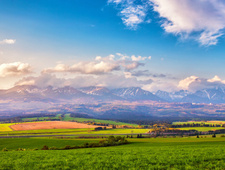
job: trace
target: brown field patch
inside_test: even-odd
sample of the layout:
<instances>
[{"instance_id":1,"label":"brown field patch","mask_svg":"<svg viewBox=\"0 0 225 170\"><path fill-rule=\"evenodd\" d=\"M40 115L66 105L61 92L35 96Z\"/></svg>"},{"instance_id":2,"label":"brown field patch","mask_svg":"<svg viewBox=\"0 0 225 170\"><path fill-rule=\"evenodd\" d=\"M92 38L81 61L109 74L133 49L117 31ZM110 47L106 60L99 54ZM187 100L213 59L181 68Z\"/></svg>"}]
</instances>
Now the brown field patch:
<instances>
[{"instance_id":1,"label":"brown field patch","mask_svg":"<svg viewBox=\"0 0 225 170\"><path fill-rule=\"evenodd\" d=\"M67 129L84 128L94 128L99 127L101 126L89 125L81 123L73 122L57 121L52 121L48 122L38 122L26 123L16 124L9 127L16 131L23 130L31 130L48 129Z\"/></svg>"}]
</instances>

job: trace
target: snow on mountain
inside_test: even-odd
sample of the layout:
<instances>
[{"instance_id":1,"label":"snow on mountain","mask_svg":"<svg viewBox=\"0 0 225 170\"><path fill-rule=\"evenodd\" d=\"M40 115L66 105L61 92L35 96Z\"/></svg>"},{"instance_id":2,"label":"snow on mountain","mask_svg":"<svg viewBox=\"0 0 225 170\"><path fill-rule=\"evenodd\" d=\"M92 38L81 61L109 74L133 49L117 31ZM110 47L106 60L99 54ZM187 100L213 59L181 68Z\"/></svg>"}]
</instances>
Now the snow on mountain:
<instances>
[{"instance_id":1,"label":"snow on mountain","mask_svg":"<svg viewBox=\"0 0 225 170\"><path fill-rule=\"evenodd\" d=\"M196 91L194 94L190 95L189 95L185 98L183 98L184 103L185 102L190 101L197 103L201 103L199 102L206 103L225 103L225 92L223 88L219 87L216 88L204 89Z\"/></svg>"},{"instance_id":2,"label":"snow on mountain","mask_svg":"<svg viewBox=\"0 0 225 170\"><path fill-rule=\"evenodd\" d=\"M128 88L120 88L112 90L112 92L116 95L121 97L125 99L134 100L146 100L159 101L163 101L163 99L161 99L150 92L148 91L146 91L138 87L130 87Z\"/></svg>"},{"instance_id":3,"label":"snow on mountain","mask_svg":"<svg viewBox=\"0 0 225 170\"><path fill-rule=\"evenodd\" d=\"M178 102L186 96L191 94L192 93L186 90L182 90L174 92L169 92L171 93L164 91L160 91L160 90L156 92L155 95L169 102Z\"/></svg>"},{"instance_id":4,"label":"snow on mountain","mask_svg":"<svg viewBox=\"0 0 225 170\"><path fill-rule=\"evenodd\" d=\"M137 87L119 88L111 90L105 87L93 86L76 89L72 87L68 86L63 87L59 88L54 88L50 86L44 88L40 88L36 86L31 86L25 85L23 86L16 86L10 89L6 90L0 90L0 100L30 101L43 101L47 102L49 101L53 102L55 101L76 99L80 100L89 101L102 101L125 100L130 100L134 101L143 100L158 101L177 102L200 103L225 103L225 92L224 88L219 87L215 88L205 89L199 90L194 93L192 93L186 90L181 90L176 92L172 92L158 91L154 94L150 92Z\"/></svg>"}]
</instances>

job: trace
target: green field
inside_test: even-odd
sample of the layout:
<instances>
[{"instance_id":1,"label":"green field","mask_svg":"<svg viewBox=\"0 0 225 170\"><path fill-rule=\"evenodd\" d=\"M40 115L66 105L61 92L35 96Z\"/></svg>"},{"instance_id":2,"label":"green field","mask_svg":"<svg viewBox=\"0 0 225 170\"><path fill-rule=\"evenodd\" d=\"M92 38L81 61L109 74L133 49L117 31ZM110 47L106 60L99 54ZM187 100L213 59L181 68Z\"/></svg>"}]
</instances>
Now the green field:
<instances>
[{"instance_id":1,"label":"green field","mask_svg":"<svg viewBox=\"0 0 225 170\"><path fill-rule=\"evenodd\" d=\"M65 116L60 119L63 121L68 121L85 122L90 122L101 123L113 125L124 125L136 127L138 126L137 124L133 124L121 122L114 121L108 120L93 119L89 118L80 118L70 117L70 114L65 114ZM40 117L26 118L22 118L22 120L27 122L38 121L38 120L42 121L48 119L59 119L62 114L58 114L54 117Z\"/></svg>"},{"instance_id":2,"label":"green field","mask_svg":"<svg viewBox=\"0 0 225 170\"><path fill-rule=\"evenodd\" d=\"M44 129L40 130L35 130L17 131L4 131L0 132L0 136L6 136L6 135L10 136L14 136L18 135L22 136L31 135L67 135L84 134L118 134L135 133L145 133L149 131L148 129L110 129L104 130L94 131L94 129L49 129L43 130Z\"/></svg>"},{"instance_id":3,"label":"green field","mask_svg":"<svg viewBox=\"0 0 225 170\"><path fill-rule=\"evenodd\" d=\"M225 124L225 121L189 121L185 122L175 122L171 123L174 125L178 125L181 124L179 125L186 124L194 124L192 123L197 124L201 124L216 125L220 125Z\"/></svg>"},{"instance_id":4,"label":"green field","mask_svg":"<svg viewBox=\"0 0 225 170\"><path fill-rule=\"evenodd\" d=\"M183 128L178 128L176 129L185 130L196 130L200 132L214 131L215 130L225 129L224 127L181 127Z\"/></svg>"},{"instance_id":5,"label":"green field","mask_svg":"<svg viewBox=\"0 0 225 170\"><path fill-rule=\"evenodd\" d=\"M22 118L22 121L30 122L40 120L42 121L48 119L60 119L58 118L62 115L60 114L55 115L57 116L51 117L40 117L26 118Z\"/></svg>"},{"instance_id":6,"label":"green field","mask_svg":"<svg viewBox=\"0 0 225 170\"><path fill-rule=\"evenodd\" d=\"M98 148L92 148L69 150L49 150L45 151L41 150L33 151L15 151L1 152L0 157L0 165L1 169L224 169L225 165L225 138L221 137L215 138L173 138L129 139L130 144L112 147ZM23 141L14 141L14 139L2 139L0 143L7 143L12 149L18 147L21 142L24 147L28 148L34 145L36 149L44 144L63 146L72 142L81 144L84 140L83 139L77 140L68 140L46 139L17 139ZM26 143L25 140L29 140Z\"/></svg>"},{"instance_id":7,"label":"green field","mask_svg":"<svg viewBox=\"0 0 225 170\"><path fill-rule=\"evenodd\" d=\"M9 150L15 150L19 148L32 149L40 149L45 145L46 145L50 147L56 146L54 147L63 147L67 145L73 146L75 145L79 145L83 144L87 142L92 142L99 141L99 139L61 139L47 138L22 138L4 139L0 139L0 152L3 148L7 148Z\"/></svg>"},{"instance_id":8,"label":"green field","mask_svg":"<svg viewBox=\"0 0 225 170\"><path fill-rule=\"evenodd\" d=\"M62 119L65 121L72 121L81 122L85 122L89 121L97 123L101 123L113 125L124 125L136 127L139 125L135 124L132 124L121 122L114 121L108 120L92 119L90 118L78 118L70 117L70 114L65 114L65 117Z\"/></svg>"}]
</instances>

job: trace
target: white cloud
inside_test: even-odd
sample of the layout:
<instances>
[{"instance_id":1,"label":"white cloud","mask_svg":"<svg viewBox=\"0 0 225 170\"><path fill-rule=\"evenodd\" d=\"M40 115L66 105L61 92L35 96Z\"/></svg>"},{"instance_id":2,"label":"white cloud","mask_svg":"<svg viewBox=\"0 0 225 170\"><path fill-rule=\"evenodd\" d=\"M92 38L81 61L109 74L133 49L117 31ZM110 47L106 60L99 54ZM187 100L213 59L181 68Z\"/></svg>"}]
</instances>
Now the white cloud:
<instances>
[{"instance_id":1,"label":"white cloud","mask_svg":"<svg viewBox=\"0 0 225 170\"><path fill-rule=\"evenodd\" d=\"M95 60L99 61L100 60L103 58L100 56L96 56Z\"/></svg>"},{"instance_id":2,"label":"white cloud","mask_svg":"<svg viewBox=\"0 0 225 170\"><path fill-rule=\"evenodd\" d=\"M135 55L132 55L131 57L132 61L143 61L147 59L151 59L151 55L150 57L143 57L141 56L135 57Z\"/></svg>"},{"instance_id":3,"label":"white cloud","mask_svg":"<svg viewBox=\"0 0 225 170\"><path fill-rule=\"evenodd\" d=\"M125 79L126 78L131 78L132 77L132 73L130 72L124 72Z\"/></svg>"},{"instance_id":4,"label":"white cloud","mask_svg":"<svg viewBox=\"0 0 225 170\"><path fill-rule=\"evenodd\" d=\"M120 53L116 53L116 55L120 57L120 60L125 60L131 58L128 56Z\"/></svg>"},{"instance_id":5,"label":"white cloud","mask_svg":"<svg viewBox=\"0 0 225 170\"><path fill-rule=\"evenodd\" d=\"M60 72L79 73L84 74L102 74L111 72L116 70L120 70L120 66L118 64L114 63L113 63L102 61L98 62L80 62L75 64L71 66L68 66L63 64L59 64L57 65L53 68L45 69L43 72L47 73Z\"/></svg>"},{"instance_id":6,"label":"white cloud","mask_svg":"<svg viewBox=\"0 0 225 170\"><path fill-rule=\"evenodd\" d=\"M120 11L119 13L122 19L124 24L129 28L136 29L138 25L144 22L149 23L150 19L146 19L148 13L153 11L158 13L160 21L162 27L167 33L171 33L179 36L183 39L192 38L199 42L200 44L205 46L216 45L220 37L224 35L225 23L225 0L144 0L140 1L134 0L110 0L107 2L116 4Z\"/></svg>"},{"instance_id":7,"label":"white cloud","mask_svg":"<svg viewBox=\"0 0 225 170\"><path fill-rule=\"evenodd\" d=\"M5 39L1 41L0 40L0 44L15 44L16 42L16 40L14 39Z\"/></svg>"},{"instance_id":8,"label":"white cloud","mask_svg":"<svg viewBox=\"0 0 225 170\"><path fill-rule=\"evenodd\" d=\"M184 79L180 81L178 87L181 89L192 91L194 91L210 88L225 87L225 80L223 80L219 77L217 75L215 76L211 79L200 78L195 76L191 76Z\"/></svg>"},{"instance_id":9,"label":"white cloud","mask_svg":"<svg viewBox=\"0 0 225 170\"><path fill-rule=\"evenodd\" d=\"M15 76L25 75L28 74L32 73L31 66L27 63L16 62L12 63L5 63L0 65L0 77Z\"/></svg>"},{"instance_id":10,"label":"white cloud","mask_svg":"<svg viewBox=\"0 0 225 170\"><path fill-rule=\"evenodd\" d=\"M143 22L144 22L145 16L146 18L145 8L143 6L139 5L137 6L129 6L123 9L120 13L122 15L122 19L125 25L133 29L136 29L137 25Z\"/></svg>"},{"instance_id":11,"label":"white cloud","mask_svg":"<svg viewBox=\"0 0 225 170\"><path fill-rule=\"evenodd\" d=\"M137 61L139 60L143 60L142 56L141 58L137 58L136 61L127 60L132 58L123 55L119 53L116 54L122 58L116 60L115 57L115 55L112 55L112 54L106 57L97 56L94 61L84 62L79 62L72 65L58 64L54 67L52 68L48 68L43 70L43 73L52 73L61 72L86 74L92 74L96 75L110 73L114 71L117 71L122 69L122 68L126 70L132 70L137 68L140 66L144 66L144 64ZM145 60L147 57L144 58Z\"/></svg>"},{"instance_id":12,"label":"white cloud","mask_svg":"<svg viewBox=\"0 0 225 170\"><path fill-rule=\"evenodd\" d=\"M123 63L122 66L128 71L133 70L139 67L140 66L144 66L144 64L143 63L135 62L127 61Z\"/></svg>"},{"instance_id":13,"label":"white cloud","mask_svg":"<svg viewBox=\"0 0 225 170\"><path fill-rule=\"evenodd\" d=\"M184 79L179 82L178 87L184 90L188 90L190 84L197 81L201 81L198 79L200 78L195 76L191 76L189 77L188 77Z\"/></svg>"},{"instance_id":14,"label":"white cloud","mask_svg":"<svg viewBox=\"0 0 225 170\"><path fill-rule=\"evenodd\" d=\"M183 37L188 36L192 33L198 33L197 40L203 45L213 45L217 44L218 38L223 35L223 30L225 27L225 1L221 0L197 0L199 1L191 0L169 0L171 1L165 0L152 0L154 7L154 11L158 12L161 18L163 18L166 20L162 20L162 26L166 32L175 34L179 34L183 36Z\"/></svg>"},{"instance_id":15,"label":"white cloud","mask_svg":"<svg viewBox=\"0 0 225 170\"><path fill-rule=\"evenodd\" d=\"M123 22L128 28L133 29L137 29L137 26L142 23L145 22L146 14L147 16L147 9L148 3L144 3L140 4L135 3L135 0L108 0L108 3L113 3L117 5L117 8L119 4L120 6L120 10L119 14L121 17ZM148 24L150 20L148 19L146 22L148 22Z\"/></svg>"},{"instance_id":16,"label":"white cloud","mask_svg":"<svg viewBox=\"0 0 225 170\"><path fill-rule=\"evenodd\" d=\"M113 3L118 4L122 2L124 0L108 0L108 3Z\"/></svg>"},{"instance_id":17,"label":"white cloud","mask_svg":"<svg viewBox=\"0 0 225 170\"><path fill-rule=\"evenodd\" d=\"M177 85L175 82L166 80L158 79L153 79L153 82L151 84L147 84L143 86L143 89L146 90L153 92L158 92L156 91L161 90L169 92L176 91L178 90Z\"/></svg>"},{"instance_id":18,"label":"white cloud","mask_svg":"<svg viewBox=\"0 0 225 170\"><path fill-rule=\"evenodd\" d=\"M55 75L49 74L41 74L40 76L36 77L25 77L14 84L17 85L35 85L39 87L45 87L49 86L58 87L71 86L77 88L91 86L99 86L99 85L111 88L126 87L131 87L135 86L140 87L147 83L149 84L152 82L151 79L149 79L145 81L140 81L138 80L134 77L127 78L123 75L121 75L111 74L110 76L106 75L97 76L87 75L77 76L73 78L60 78Z\"/></svg>"},{"instance_id":19,"label":"white cloud","mask_svg":"<svg viewBox=\"0 0 225 170\"><path fill-rule=\"evenodd\" d=\"M222 80L219 76L215 75L212 79L208 79L207 81L212 83L213 82L221 82L225 83L225 81L222 81Z\"/></svg>"}]
</instances>

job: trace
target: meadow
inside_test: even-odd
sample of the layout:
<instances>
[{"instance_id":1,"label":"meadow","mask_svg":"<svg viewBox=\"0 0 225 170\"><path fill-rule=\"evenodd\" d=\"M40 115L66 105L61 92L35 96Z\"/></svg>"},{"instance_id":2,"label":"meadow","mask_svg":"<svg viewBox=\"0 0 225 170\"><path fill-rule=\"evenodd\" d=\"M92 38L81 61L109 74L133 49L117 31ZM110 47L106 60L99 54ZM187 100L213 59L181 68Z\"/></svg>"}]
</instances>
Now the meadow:
<instances>
[{"instance_id":1,"label":"meadow","mask_svg":"<svg viewBox=\"0 0 225 170\"><path fill-rule=\"evenodd\" d=\"M138 126L137 124L133 124L121 122L109 120L91 119L93 118L80 118L70 117L70 114L65 114L65 117L62 119L65 121L72 121L81 122L85 122L89 121L97 123L101 123L113 125L124 125L136 127Z\"/></svg>"},{"instance_id":2,"label":"meadow","mask_svg":"<svg viewBox=\"0 0 225 170\"><path fill-rule=\"evenodd\" d=\"M210 137L204 138L152 138L128 139L130 144L112 147L96 148L90 148L70 150L51 150L43 151L45 150L27 151L15 151L1 152L0 157L1 160L0 165L1 169L224 169L225 165L225 137L218 137L214 138ZM40 139L37 138L33 139L27 139L29 144L26 147L28 148L34 145L39 148L43 144L49 144L56 145L58 140L58 144L64 145L69 143L79 143L79 140L71 140L67 143L67 140L47 139ZM13 143L10 148L15 148L19 146L19 141ZM12 139L2 139L1 143L5 140L5 143L10 143ZM25 147L25 142L25 141L21 141ZM80 141L84 141L84 139L80 139ZM25 138L20 140L26 140Z\"/></svg>"},{"instance_id":3,"label":"meadow","mask_svg":"<svg viewBox=\"0 0 225 170\"><path fill-rule=\"evenodd\" d=\"M196 130L200 132L214 131L217 130L224 129L224 127L181 127L183 128L178 128L176 129L185 130Z\"/></svg>"},{"instance_id":4,"label":"meadow","mask_svg":"<svg viewBox=\"0 0 225 170\"><path fill-rule=\"evenodd\" d=\"M40 120L42 121L47 119L51 120L49 119L59 119L62 114L58 114L52 117L48 117L44 116L42 117L38 117L26 118L22 118L22 121L29 122Z\"/></svg>"},{"instance_id":5,"label":"meadow","mask_svg":"<svg viewBox=\"0 0 225 170\"><path fill-rule=\"evenodd\" d=\"M36 137L37 138L16 138L10 139L12 138L6 139L0 139L0 150L4 149L2 148L6 148L10 151L11 150L15 150L19 148L30 149L39 149L39 150L45 145L49 146L50 147L63 147L67 145L73 146L76 145L81 145L85 143L91 142L95 142L101 140L99 139L60 139L50 138L44 137L40 138Z\"/></svg>"},{"instance_id":6,"label":"meadow","mask_svg":"<svg viewBox=\"0 0 225 170\"><path fill-rule=\"evenodd\" d=\"M35 130L17 131L4 131L0 132L0 136L15 136L20 135L18 136L35 135L64 135L87 134L119 134L136 133L145 133L149 131L148 129L111 129L94 131L94 129L92 128L88 129L45 129Z\"/></svg>"},{"instance_id":7,"label":"meadow","mask_svg":"<svg viewBox=\"0 0 225 170\"><path fill-rule=\"evenodd\" d=\"M182 124L180 125L185 124L193 124L193 123L197 124L201 124L216 125L220 125L225 124L225 121L189 121L185 122L174 122L171 124L176 125Z\"/></svg>"},{"instance_id":8,"label":"meadow","mask_svg":"<svg viewBox=\"0 0 225 170\"><path fill-rule=\"evenodd\" d=\"M28 122L37 121L41 120L41 121L45 120L49 119L47 120L56 119L61 119L63 121L75 121L80 123L85 122L91 122L107 124L112 125L125 125L129 126L138 127L138 125L137 124L133 124L121 122L109 120L101 120L99 119L85 118L71 117L70 114L65 114L63 118L62 116L61 118L62 114L57 114L56 116L52 117L40 117L26 118L22 118L22 120Z\"/></svg>"}]
</instances>

